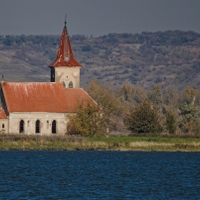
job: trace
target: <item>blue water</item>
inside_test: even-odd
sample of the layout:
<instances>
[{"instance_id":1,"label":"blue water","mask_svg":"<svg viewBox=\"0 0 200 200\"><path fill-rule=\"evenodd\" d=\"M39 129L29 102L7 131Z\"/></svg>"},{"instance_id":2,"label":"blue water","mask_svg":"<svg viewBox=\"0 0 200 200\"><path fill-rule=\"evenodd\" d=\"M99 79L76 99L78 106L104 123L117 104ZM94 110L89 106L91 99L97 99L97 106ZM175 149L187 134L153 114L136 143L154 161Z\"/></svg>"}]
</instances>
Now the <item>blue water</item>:
<instances>
[{"instance_id":1,"label":"blue water","mask_svg":"<svg viewBox=\"0 0 200 200\"><path fill-rule=\"evenodd\" d=\"M200 199L200 153L184 153L178 152L174 153L160 152L134 152L78 151L0 151L0 199L57 199L114 199L118 200L133 199Z\"/></svg>"}]
</instances>

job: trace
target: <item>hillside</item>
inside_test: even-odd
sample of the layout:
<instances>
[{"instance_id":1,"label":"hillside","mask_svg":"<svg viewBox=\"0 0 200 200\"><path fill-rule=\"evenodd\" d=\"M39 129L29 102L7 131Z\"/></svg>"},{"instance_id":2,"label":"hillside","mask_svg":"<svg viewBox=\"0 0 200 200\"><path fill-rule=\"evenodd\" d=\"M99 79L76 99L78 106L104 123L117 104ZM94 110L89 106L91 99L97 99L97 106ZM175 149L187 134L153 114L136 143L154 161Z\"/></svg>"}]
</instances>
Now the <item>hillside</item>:
<instances>
[{"instance_id":1,"label":"hillside","mask_svg":"<svg viewBox=\"0 0 200 200\"><path fill-rule=\"evenodd\" d=\"M99 37L86 37L82 35L74 35L70 38L76 59L83 65L81 72L81 83L82 87L87 87L88 82L93 79L97 79L102 82L110 82L114 85L120 85L127 82L144 87L146 89L150 89L156 84L161 84L164 89L174 86L179 89L182 89L188 85L197 89L200 89L200 34L194 32L172 31L167 31L163 32L144 32L140 34L110 34ZM23 35L19 36L0 36L0 74L4 75L4 80L9 81L50 81L50 72L48 65L55 59L59 42L60 36L28 36Z\"/></svg>"}]
</instances>

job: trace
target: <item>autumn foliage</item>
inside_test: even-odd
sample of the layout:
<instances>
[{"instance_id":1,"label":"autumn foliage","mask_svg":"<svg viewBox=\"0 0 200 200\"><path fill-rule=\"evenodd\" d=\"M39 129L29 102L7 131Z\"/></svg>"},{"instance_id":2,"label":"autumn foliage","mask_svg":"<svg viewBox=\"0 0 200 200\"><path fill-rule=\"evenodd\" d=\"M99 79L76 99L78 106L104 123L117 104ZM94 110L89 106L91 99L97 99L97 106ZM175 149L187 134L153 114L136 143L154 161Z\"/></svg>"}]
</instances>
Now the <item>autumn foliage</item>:
<instances>
[{"instance_id":1,"label":"autumn foliage","mask_svg":"<svg viewBox=\"0 0 200 200\"><path fill-rule=\"evenodd\" d=\"M85 136L95 136L106 135L110 133L120 132L123 133L127 132L137 134L179 134L177 135L190 134L195 135L200 133L200 122L199 118L200 98L200 91L194 89L188 86L183 91L179 91L174 88L170 88L164 91L160 85L156 85L149 91L145 91L144 88L127 83L125 83L119 88L109 84L102 84L97 81L91 81L87 90L90 96L98 103L98 107L94 108L89 105L84 109L80 104L79 112L75 115L71 116L69 119L71 126L70 130L72 134L77 134Z\"/></svg>"}]
</instances>

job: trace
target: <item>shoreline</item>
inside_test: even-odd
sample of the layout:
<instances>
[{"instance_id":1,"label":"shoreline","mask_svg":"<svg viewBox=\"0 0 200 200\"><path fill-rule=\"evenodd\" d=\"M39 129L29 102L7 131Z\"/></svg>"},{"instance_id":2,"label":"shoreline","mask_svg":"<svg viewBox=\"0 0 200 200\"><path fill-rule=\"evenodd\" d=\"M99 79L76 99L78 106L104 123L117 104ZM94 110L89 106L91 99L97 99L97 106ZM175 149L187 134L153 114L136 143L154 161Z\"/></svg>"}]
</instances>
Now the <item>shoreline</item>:
<instances>
[{"instance_id":1,"label":"shoreline","mask_svg":"<svg viewBox=\"0 0 200 200\"><path fill-rule=\"evenodd\" d=\"M16 135L0 135L0 150L40 150L70 151L122 151L146 151L150 152L154 151L159 152L200 152L200 137L177 137L155 136L120 136L98 137L90 137L86 138L78 136L38 136Z\"/></svg>"}]
</instances>

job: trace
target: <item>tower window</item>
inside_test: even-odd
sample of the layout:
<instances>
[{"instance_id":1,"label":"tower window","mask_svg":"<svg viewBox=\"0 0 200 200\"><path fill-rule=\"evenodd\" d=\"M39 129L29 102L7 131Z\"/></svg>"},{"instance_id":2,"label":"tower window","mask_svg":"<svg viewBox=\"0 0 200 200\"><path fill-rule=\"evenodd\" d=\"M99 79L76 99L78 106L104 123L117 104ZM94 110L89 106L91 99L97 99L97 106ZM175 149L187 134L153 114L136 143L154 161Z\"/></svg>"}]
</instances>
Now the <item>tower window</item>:
<instances>
[{"instance_id":1,"label":"tower window","mask_svg":"<svg viewBox=\"0 0 200 200\"><path fill-rule=\"evenodd\" d=\"M64 87L66 87L66 83L63 81L62 83Z\"/></svg>"},{"instance_id":2,"label":"tower window","mask_svg":"<svg viewBox=\"0 0 200 200\"><path fill-rule=\"evenodd\" d=\"M51 82L55 82L55 70L52 66L51 69Z\"/></svg>"},{"instance_id":3,"label":"tower window","mask_svg":"<svg viewBox=\"0 0 200 200\"><path fill-rule=\"evenodd\" d=\"M2 124L2 128L5 128L5 126L6 125Z\"/></svg>"},{"instance_id":4,"label":"tower window","mask_svg":"<svg viewBox=\"0 0 200 200\"><path fill-rule=\"evenodd\" d=\"M68 85L69 88L73 88L74 86L72 81L70 81Z\"/></svg>"}]
</instances>

